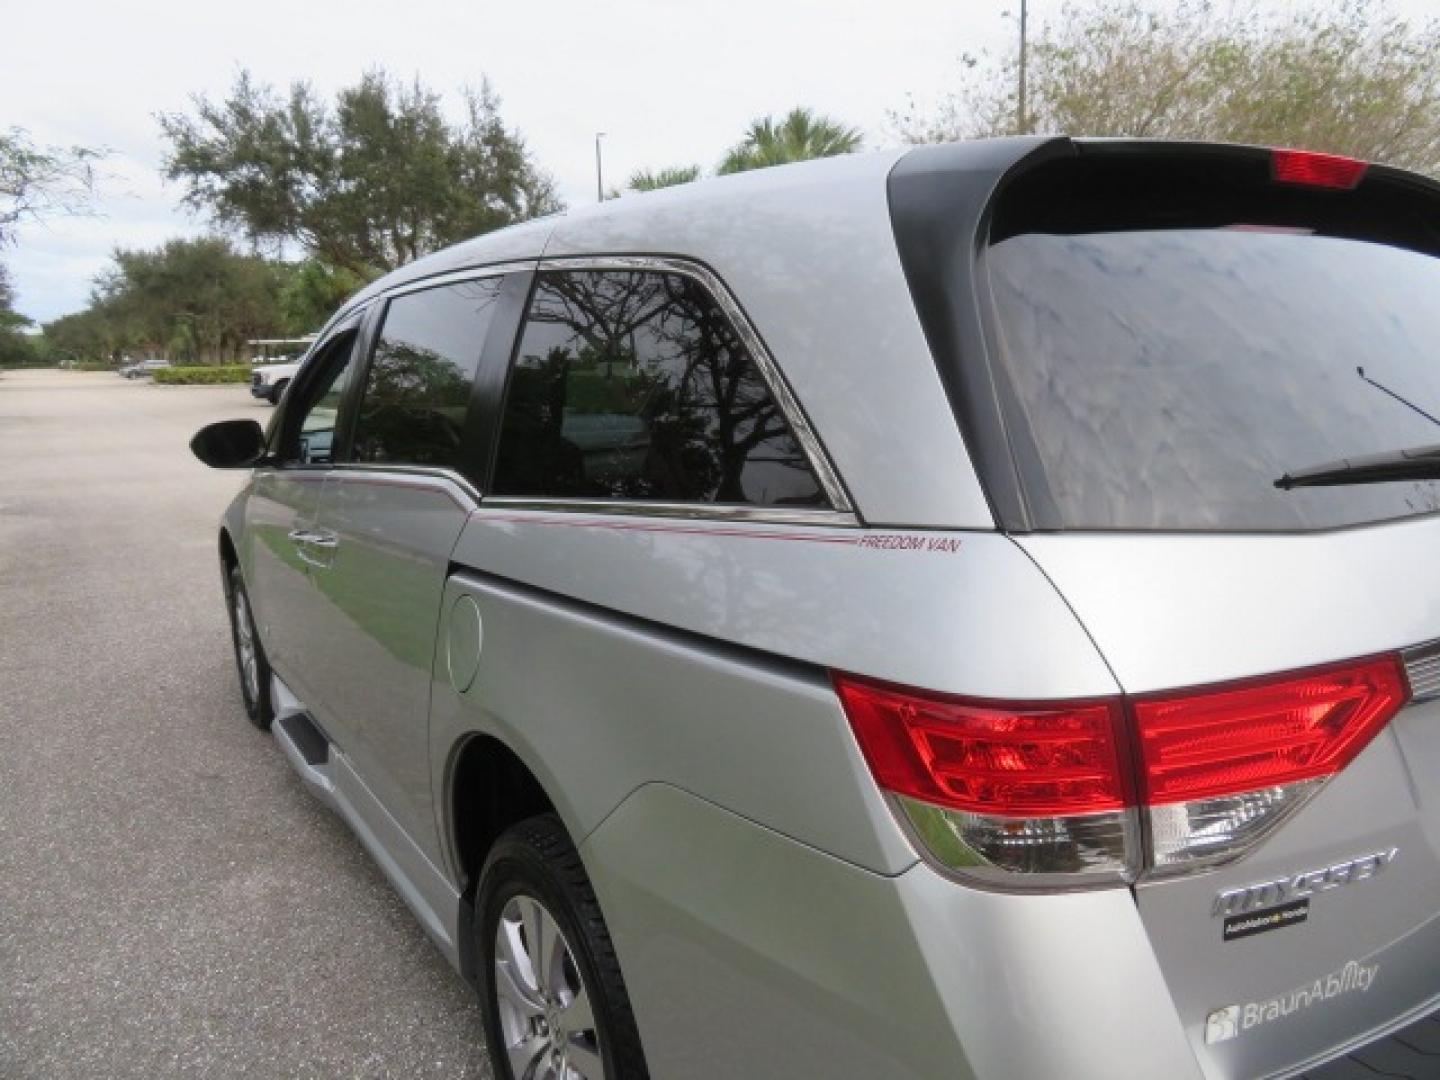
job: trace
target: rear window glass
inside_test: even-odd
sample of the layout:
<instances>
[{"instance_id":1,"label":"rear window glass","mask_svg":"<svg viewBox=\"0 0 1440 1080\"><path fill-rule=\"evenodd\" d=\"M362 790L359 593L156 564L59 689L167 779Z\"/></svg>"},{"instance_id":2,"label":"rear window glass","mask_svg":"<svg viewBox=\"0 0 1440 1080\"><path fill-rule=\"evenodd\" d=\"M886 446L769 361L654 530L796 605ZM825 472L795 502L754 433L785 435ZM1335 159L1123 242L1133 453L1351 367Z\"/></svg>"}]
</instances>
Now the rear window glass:
<instances>
[{"instance_id":1,"label":"rear window glass","mask_svg":"<svg viewBox=\"0 0 1440 1080\"><path fill-rule=\"evenodd\" d=\"M1041 484L1065 528L1278 531L1323 529L1431 513L1440 508L1440 485L1428 480L1281 491L1273 482L1284 473L1345 458L1440 442L1440 400L1440 260L1422 248L1368 238L1349 214L1346 228L1332 227L1333 209L1362 193L1326 193L1329 203L1273 208L1254 202L1207 206L1203 223L1186 221L1180 213L1134 222L1096 220L1072 232L1053 219L1031 232L1014 220L987 253L1001 368L1026 441L1016 455L1034 461L1027 484Z\"/></svg>"}]
</instances>

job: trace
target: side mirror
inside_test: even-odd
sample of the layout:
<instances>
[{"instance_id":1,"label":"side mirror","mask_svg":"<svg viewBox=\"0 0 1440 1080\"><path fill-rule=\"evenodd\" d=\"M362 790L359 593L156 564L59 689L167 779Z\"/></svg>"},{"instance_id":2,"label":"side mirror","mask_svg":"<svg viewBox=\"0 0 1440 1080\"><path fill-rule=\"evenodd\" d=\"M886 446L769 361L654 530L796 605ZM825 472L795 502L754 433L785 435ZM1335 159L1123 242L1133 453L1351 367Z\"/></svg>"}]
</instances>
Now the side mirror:
<instances>
[{"instance_id":1,"label":"side mirror","mask_svg":"<svg viewBox=\"0 0 1440 1080\"><path fill-rule=\"evenodd\" d=\"M190 449L200 461L212 468L223 469L249 468L259 463L264 453L264 431L254 419L241 419L213 423L201 429L190 441Z\"/></svg>"}]
</instances>

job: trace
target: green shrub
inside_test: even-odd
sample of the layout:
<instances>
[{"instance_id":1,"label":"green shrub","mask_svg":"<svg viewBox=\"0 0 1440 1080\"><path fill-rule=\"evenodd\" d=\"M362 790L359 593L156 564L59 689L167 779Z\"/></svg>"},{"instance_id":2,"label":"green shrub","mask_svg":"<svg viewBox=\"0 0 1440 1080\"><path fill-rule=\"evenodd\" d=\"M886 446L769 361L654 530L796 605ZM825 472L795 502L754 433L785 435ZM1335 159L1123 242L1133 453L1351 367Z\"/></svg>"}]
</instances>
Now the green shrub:
<instances>
[{"instance_id":1,"label":"green shrub","mask_svg":"<svg viewBox=\"0 0 1440 1080\"><path fill-rule=\"evenodd\" d=\"M113 371L117 370L117 365L101 361L88 361L84 362L79 362L71 365L71 370L92 372L95 371Z\"/></svg>"},{"instance_id":2,"label":"green shrub","mask_svg":"<svg viewBox=\"0 0 1440 1080\"><path fill-rule=\"evenodd\" d=\"M226 366L187 366L160 368L154 371L153 378L156 383L193 385L198 384L247 383L251 381L252 369L249 365L230 365Z\"/></svg>"}]
</instances>

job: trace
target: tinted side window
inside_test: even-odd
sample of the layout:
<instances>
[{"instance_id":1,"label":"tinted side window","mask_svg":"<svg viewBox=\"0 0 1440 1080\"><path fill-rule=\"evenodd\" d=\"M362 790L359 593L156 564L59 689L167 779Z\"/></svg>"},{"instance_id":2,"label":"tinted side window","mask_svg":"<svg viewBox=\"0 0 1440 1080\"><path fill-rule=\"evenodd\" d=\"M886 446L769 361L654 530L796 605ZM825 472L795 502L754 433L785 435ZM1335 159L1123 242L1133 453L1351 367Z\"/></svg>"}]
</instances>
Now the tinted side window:
<instances>
[{"instance_id":1,"label":"tinted side window","mask_svg":"<svg viewBox=\"0 0 1440 1080\"><path fill-rule=\"evenodd\" d=\"M367 376L355 430L353 459L358 462L391 463L453 467L459 464L461 441L477 367L503 279L495 277L438 287L397 297L389 304Z\"/></svg>"},{"instance_id":2,"label":"tinted side window","mask_svg":"<svg viewBox=\"0 0 1440 1080\"><path fill-rule=\"evenodd\" d=\"M645 271L565 271L542 273L537 284L508 388L494 486L498 494L544 497L582 497L819 507L827 502L799 444L733 325L701 285L684 275Z\"/></svg>"}]
</instances>

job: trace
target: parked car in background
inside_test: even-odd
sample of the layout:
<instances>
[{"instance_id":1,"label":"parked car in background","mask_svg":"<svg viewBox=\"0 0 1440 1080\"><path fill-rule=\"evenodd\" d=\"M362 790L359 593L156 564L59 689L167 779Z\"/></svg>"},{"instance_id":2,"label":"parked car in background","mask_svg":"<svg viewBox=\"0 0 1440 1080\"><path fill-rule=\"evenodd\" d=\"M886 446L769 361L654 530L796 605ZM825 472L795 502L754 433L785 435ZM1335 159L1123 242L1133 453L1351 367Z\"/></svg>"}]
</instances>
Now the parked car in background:
<instances>
[{"instance_id":1,"label":"parked car in background","mask_svg":"<svg viewBox=\"0 0 1440 1080\"><path fill-rule=\"evenodd\" d=\"M157 370L170 367L170 363L166 360L155 358L149 358L121 369L121 373L124 377L132 379L148 377Z\"/></svg>"},{"instance_id":2,"label":"parked car in background","mask_svg":"<svg viewBox=\"0 0 1440 1080\"><path fill-rule=\"evenodd\" d=\"M476 988L497 1078L1188 1078L1434 1076L1440 961L1440 444L1440 184L1399 170L1318 155L1235 146L1025 138L844 157L687 185L516 226L417 261L365 288L330 320L265 433L250 419L206 427L191 445L211 465L252 470L218 529L217 548L246 712L367 845L442 952Z\"/></svg>"},{"instance_id":3,"label":"parked car in background","mask_svg":"<svg viewBox=\"0 0 1440 1080\"><path fill-rule=\"evenodd\" d=\"M246 341L253 353L251 361L253 368L251 382L251 395L276 405L299 368L300 362L314 342L316 334L292 338L259 338Z\"/></svg>"},{"instance_id":4,"label":"parked car in background","mask_svg":"<svg viewBox=\"0 0 1440 1080\"><path fill-rule=\"evenodd\" d=\"M250 392L253 397L264 399L274 405L278 404L285 391L301 366L299 361L290 362L259 365L252 370Z\"/></svg>"}]
</instances>

